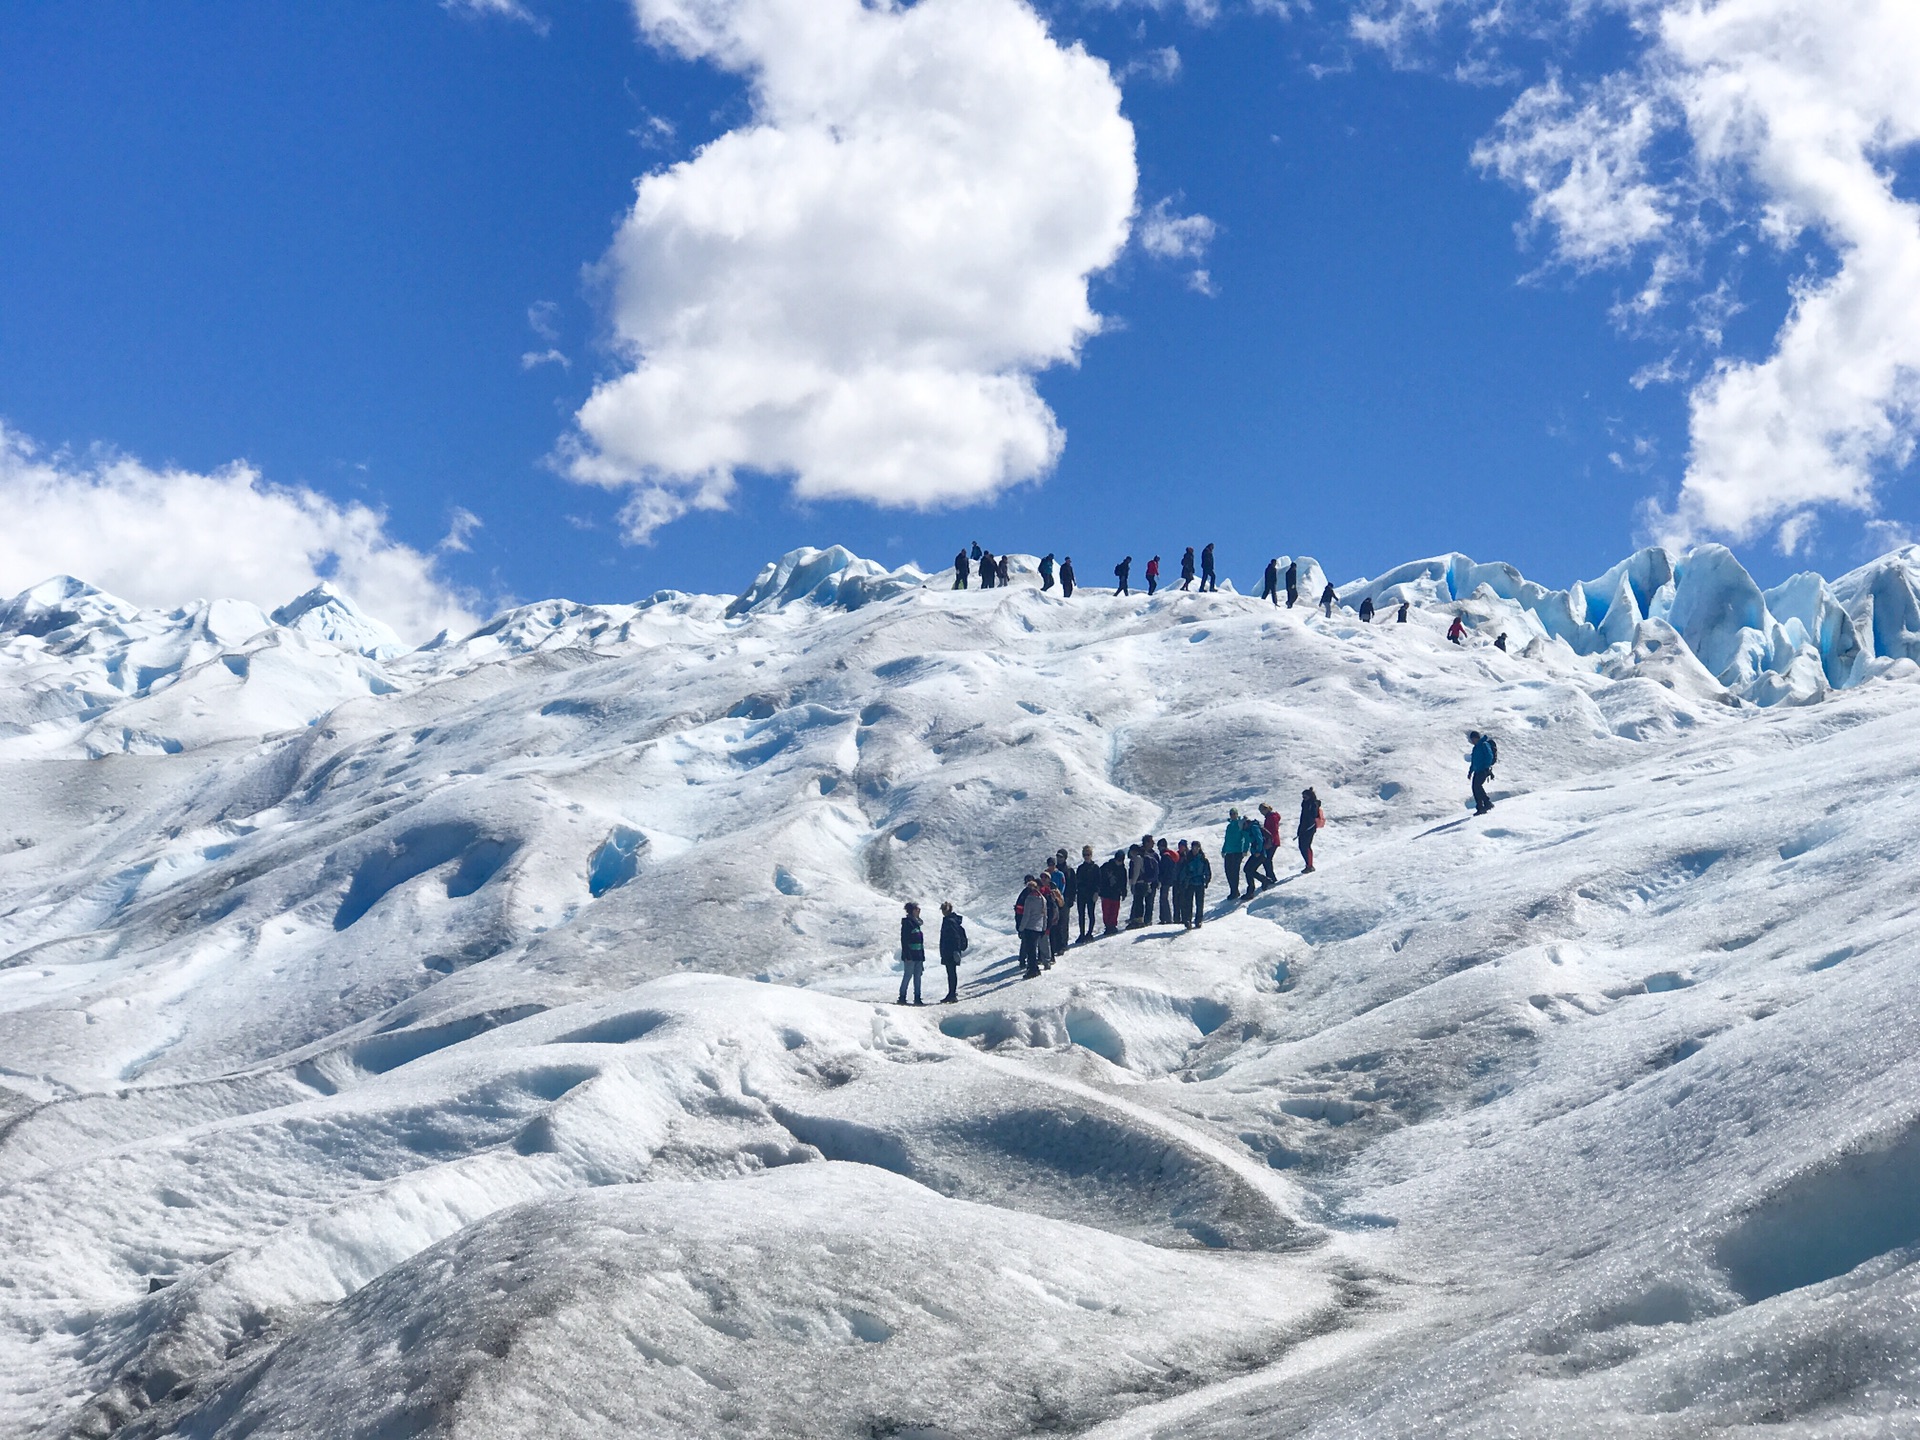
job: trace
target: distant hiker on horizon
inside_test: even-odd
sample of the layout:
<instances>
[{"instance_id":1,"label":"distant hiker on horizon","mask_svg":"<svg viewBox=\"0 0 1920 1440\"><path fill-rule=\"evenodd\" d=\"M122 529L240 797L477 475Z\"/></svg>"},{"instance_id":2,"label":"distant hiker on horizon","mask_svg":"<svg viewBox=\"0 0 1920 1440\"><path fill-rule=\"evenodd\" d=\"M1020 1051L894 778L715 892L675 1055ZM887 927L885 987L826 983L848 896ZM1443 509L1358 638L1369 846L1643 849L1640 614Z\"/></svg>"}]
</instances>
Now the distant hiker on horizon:
<instances>
[{"instance_id":1,"label":"distant hiker on horizon","mask_svg":"<svg viewBox=\"0 0 1920 1440\"><path fill-rule=\"evenodd\" d=\"M1049 552L1039 560L1039 572L1042 578L1042 584L1041 588L1043 592L1050 591L1055 583L1054 562L1054 555Z\"/></svg>"},{"instance_id":2,"label":"distant hiker on horizon","mask_svg":"<svg viewBox=\"0 0 1920 1440\"><path fill-rule=\"evenodd\" d=\"M1485 785L1491 778L1498 759L1497 744L1489 737L1476 730L1467 732L1472 745L1468 760L1470 782L1476 815L1483 815L1495 807L1487 795Z\"/></svg>"},{"instance_id":3,"label":"distant hiker on horizon","mask_svg":"<svg viewBox=\"0 0 1920 1440\"><path fill-rule=\"evenodd\" d=\"M1447 640L1457 645L1462 644L1465 631L1464 621L1462 615L1456 614L1453 619L1447 633Z\"/></svg>"},{"instance_id":4,"label":"distant hiker on horizon","mask_svg":"<svg viewBox=\"0 0 1920 1440\"><path fill-rule=\"evenodd\" d=\"M1215 568L1214 544L1210 541L1203 549L1201 555L1201 580L1200 591L1205 592L1218 590L1218 585Z\"/></svg>"},{"instance_id":5,"label":"distant hiker on horizon","mask_svg":"<svg viewBox=\"0 0 1920 1440\"><path fill-rule=\"evenodd\" d=\"M922 1005L921 987L924 964L924 940L919 904L908 901L900 926L903 972L897 1003L906 1006L909 984L913 991L913 1005Z\"/></svg>"},{"instance_id":6,"label":"distant hiker on horizon","mask_svg":"<svg viewBox=\"0 0 1920 1440\"><path fill-rule=\"evenodd\" d=\"M976 540L971 543L970 551L971 559L977 561L981 559L983 553L979 542Z\"/></svg>"},{"instance_id":7,"label":"distant hiker on horizon","mask_svg":"<svg viewBox=\"0 0 1920 1440\"><path fill-rule=\"evenodd\" d=\"M1130 554L1115 566L1114 573L1117 580L1115 596L1127 596L1131 593L1128 587L1129 575L1132 558Z\"/></svg>"},{"instance_id":8,"label":"distant hiker on horizon","mask_svg":"<svg viewBox=\"0 0 1920 1440\"><path fill-rule=\"evenodd\" d=\"M1195 577L1195 552L1193 546L1189 546L1185 549L1181 562L1181 578L1180 591L1187 591Z\"/></svg>"},{"instance_id":9,"label":"distant hiker on horizon","mask_svg":"<svg viewBox=\"0 0 1920 1440\"><path fill-rule=\"evenodd\" d=\"M1160 569L1160 558L1156 553L1147 563L1145 570L1148 597L1152 597L1156 593Z\"/></svg>"},{"instance_id":10,"label":"distant hiker on horizon","mask_svg":"<svg viewBox=\"0 0 1920 1440\"><path fill-rule=\"evenodd\" d=\"M984 550L978 558L977 567L981 590L989 589L994 587L996 576L995 558L990 550Z\"/></svg>"},{"instance_id":11,"label":"distant hiker on horizon","mask_svg":"<svg viewBox=\"0 0 1920 1440\"><path fill-rule=\"evenodd\" d=\"M1396 623L1402 624L1407 623L1409 614L1410 602L1403 600L1399 604Z\"/></svg>"},{"instance_id":12,"label":"distant hiker on horizon","mask_svg":"<svg viewBox=\"0 0 1920 1440\"><path fill-rule=\"evenodd\" d=\"M1296 829L1297 844L1304 862L1302 874L1313 873L1315 869L1313 847L1317 831L1325 825L1324 811L1313 789L1309 787L1302 792L1301 807Z\"/></svg>"},{"instance_id":13,"label":"distant hiker on horizon","mask_svg":"<svg viewBox=\"0 0 1920 1440\"><path fill-rule=\"evenodd\" d=\"M998 558L997 567L997 576L999 585L1004 588L1010 584L1010 556L1003 554Z\"/></svg>"},{"instance_id":14,"label":"distant hiker on horizon","mask_svg":"<svg viewBox=\"0 0 1920 1440\"><path fill-rule=\"evenodd\" d=\"M1212 878L1212 870L1199 841L1190 844L1182 869L1187 891L1187 929L1197 929L1202 925L1206 889Z\"/></svg>"},{"instance_id":15,"label":"distant hiker on horizon","mask_svg":"<svg viewBox=\"0 0 1920 1440\"><path fill-rule=\"evenodd\" d=\"M1375 605L1370 596L1363 599L1358 612L1361 623L1370 624L1375 613Z\"/></svg>"},{"instance_id":16,"label":"distant hiker on horizon","mask_svg":"<svg viewBox=\"0 0 1920 1440\"><path fill-rule=\"evenodd\" d=\"M961 915L953 909L951 902L941 903L942 925L938 943L941 961L947 972L948 990L941 1003L955 1003L958 998L958 969L961 955L968 949L969 943Z\"/></svg>"},{"instance_id":17,"label":"distant hiker on horizon","mask_svg":"<svg viewBox=\"0 0 1920 1440\"><path fill-rule=\"evenodd\" d=\"M1285 572L1285 585L1287 600L1287 608L1292 609L1298 601L1298 563L1290 559L1289 563Z\"/></svg>"},{"instance_id":18,"label":"distant hiker on horizon","mask_svg":"<svg viewBox=\"0 0 1920 1440\"><path fill-rule=\"evenodd\" d=\"M967 551L963 550L957 553L954 563L955 573L955 580L952 588L958 590L966 590L969 586L970 565Z\"/></svg>"},{"instance_id":19,"label":"distant hiker on horizon","mask_svg":"<svg viewBox=\"0 0 1920 1440\"><path fill-rule=\"evenodd\" d=\"M1494 643L1495 648L1503 652L1507 652L1507 636L1506 632L1502 632L1497 635Z\"/></svg>"},{"instance_id":20,"label":"distant hiker on horizon","mask_svg":"<svg viewBox=\"0 0 1920 1440\"><path fill-rule=\"evenodd\" d=\"M1264 572L1261 598L1270 599L1274 605L1278 607L1279 569L1277 556L1268 562Z\"/></svg>"},{"instance_id":21,"label":"distant hiker on horizon","mask_svg":"<svg viewBox=\"0 0 1920 1440\"><path fill-rule=\"evenodd\" d=\"M1332 583L1327 581L1320 598L1320 604L1327 618L1331 618L1333 608L1339 598Z\"/></svg>"},{"instance_id":22,"label":"distant hiker on horizon","mask_svg":"<svg viewBox=\"0 0 1920 1440\"><path fill-rule=\"evenodd\" d=\"M1071 598L1075 587L1075 574L1071 556L1065 556L1061 564L1059 574L1063 598Z\"/></svg>"}]
</instances>

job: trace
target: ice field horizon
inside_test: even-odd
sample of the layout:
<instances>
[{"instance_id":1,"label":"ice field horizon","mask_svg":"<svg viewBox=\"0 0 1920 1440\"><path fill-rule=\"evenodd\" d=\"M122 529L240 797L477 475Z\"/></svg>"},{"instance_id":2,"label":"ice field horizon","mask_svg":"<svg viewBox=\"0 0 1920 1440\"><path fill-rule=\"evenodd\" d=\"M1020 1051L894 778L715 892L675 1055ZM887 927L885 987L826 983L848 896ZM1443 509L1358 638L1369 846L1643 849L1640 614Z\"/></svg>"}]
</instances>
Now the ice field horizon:
<instances>
[{"instance_id":1,"label":"ice field horizon","mask_svg":"<svg viewBox=\"0 0 1920 1440\"><path fill-rule=\"evenodd\" d=\"M145 609L62 575L0 603L0 1435L28 1437L514 1436L1203 1437L1902 1435L1920 1411L1920 1064L1913 1052L1920 801L1920 547L1763 589L1724 547L1644 551L1565 589L1452 553L1340 583L1332 616L1312 605L1328 578L1303 554L1297 608L1221 591L1115 597L1108 566L1082 560L1079 594L1042 593L1027 554L1006 589L954 591L951 571L885 566L836 547L789 552L735 593L662 592L630 604L531 603L415 648L330 585L268 610L227 598ZM1011 909L1022 876L1059 847L1106 854L1145 833L1218 842L1229 809L1270 800L1286 819L1309 784L1327 807L1317 869L1232 905L1217 878L1202 930L1153 925L1072 949L1038 980L1019 979ZM955 904L973 935L956 1005L896 1006L904 901ZM1464 759L1470 727L1499 739L1493 813L1471 815Z\"/></svg>"}]
</instances>

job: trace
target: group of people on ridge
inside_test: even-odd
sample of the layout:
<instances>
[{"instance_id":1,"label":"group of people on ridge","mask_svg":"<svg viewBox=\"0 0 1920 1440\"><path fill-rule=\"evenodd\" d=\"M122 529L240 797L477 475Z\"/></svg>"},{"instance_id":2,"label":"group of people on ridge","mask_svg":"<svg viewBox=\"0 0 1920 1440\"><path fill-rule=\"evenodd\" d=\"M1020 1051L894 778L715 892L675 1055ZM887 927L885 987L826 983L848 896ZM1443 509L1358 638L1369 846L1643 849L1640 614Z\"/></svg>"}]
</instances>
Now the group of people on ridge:
<instances>
[{"instance_id":1,"label":"group of people on ridge","mask_svg":"<svg viewBox=\"0 0 1920 1440\"><path fill-rule=\"evenodd\" d=\"M1149 834L1101 862L1087 844L1076 867L1063 847L1025 878L1013 908L1024 978L1035 978L1073 945L1105 936L1157 923L1196 930L1204 923L1206 893L1215 873L1201 841L1158 839ZM1261 802L1259 819L1231 807L1221 848L1231 904L1240 900L1243 880L1247 899L1277 883L1272 858L1280 843L1282 817L1271 805ZM908 902L901 923L902 976L897 1004L921 1004L926 943L918 903ZM938 952L949 982L942 1004L958 1001L958 965L969 944L962 917L944 901ZM1306 873L1314 872L1313 841L1327 821L1313 789L1303 791L1295 835ZM1123 928L1120 910L1132 902ZM1077 919L1078 938L1069 938Z\"/></svg>"}]
</instances>

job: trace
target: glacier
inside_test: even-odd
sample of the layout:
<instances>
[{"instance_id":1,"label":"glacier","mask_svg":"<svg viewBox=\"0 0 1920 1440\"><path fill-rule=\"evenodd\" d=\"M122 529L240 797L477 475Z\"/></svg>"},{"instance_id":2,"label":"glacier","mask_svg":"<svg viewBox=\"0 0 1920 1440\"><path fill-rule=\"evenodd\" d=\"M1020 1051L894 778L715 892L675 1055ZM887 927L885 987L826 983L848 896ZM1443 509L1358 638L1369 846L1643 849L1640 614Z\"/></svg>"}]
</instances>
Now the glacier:
<instances>
[{"instance_id":1,"label":"glacier","mask_svg":"<svg viewBox=\"0 0 1920 1440\"><path fill-rule=\"evenodd\" d=\"M735 596L664 591L626 605L541 601L414 650L326 585L271 612L225 599L147 610L62 576L0 607L0 1434L27 1436L1084 1436L1899 1435L1920 1424L1920 1091L1912 1052L1920 754L1920 549L1763 589L1719 546L1645 551L1564 590L1456 553L1341 585L1331 617L1308 605L1326 576L1303 555L1298 609L1233 593L1040 594L1025 555L1010 589L953 592L950 572L886 567L834 546L781 556ZM1217 842L1227 810L1311 786L1327 805L1317 871L1215 911L1199 932L1154 926L1076 948L1037 981L1018 980L1010 904L1040 855L1158 833ZM903 900L953 901L974 936L955 1006L895 1006ZM1466 813L1466 729L1500 739L1494 813Z\"/></svg>"}]
</instances>

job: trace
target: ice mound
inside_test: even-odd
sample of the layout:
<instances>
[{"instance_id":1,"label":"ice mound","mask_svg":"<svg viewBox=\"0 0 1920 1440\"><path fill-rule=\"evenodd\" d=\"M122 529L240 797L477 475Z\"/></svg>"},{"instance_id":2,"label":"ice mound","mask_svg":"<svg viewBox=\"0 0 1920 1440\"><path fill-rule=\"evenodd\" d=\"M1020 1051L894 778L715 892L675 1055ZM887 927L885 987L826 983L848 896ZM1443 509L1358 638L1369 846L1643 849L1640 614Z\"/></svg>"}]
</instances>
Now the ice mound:
<instances>
[{"instance_id":1,"label":"ice mound","mask_svg":"<svg viewBox=\"0 0 1920 1440\"><path fill-rule=\"evenodd\" d=\"M320 639L375 660L391 660L409 649L388 625L364 614L351 599L324 582L271 613L272 622Z\"/></svg>"},{"instance_id":2,"label":"ice mound","mask_svg":"<svg viewBox=\"0 0 1920 1440\"><path fill-rule=\"evenodd\" d=\"M849 610L924 585L928 576L913 565L890 571L875 562L862 559L838 544L822 550L803 546L765 565L753 582L726 610L729 617L740 617L759 609L783 606L804 599L820 605L836 605Z\"/></svg>"}]
</instances>

